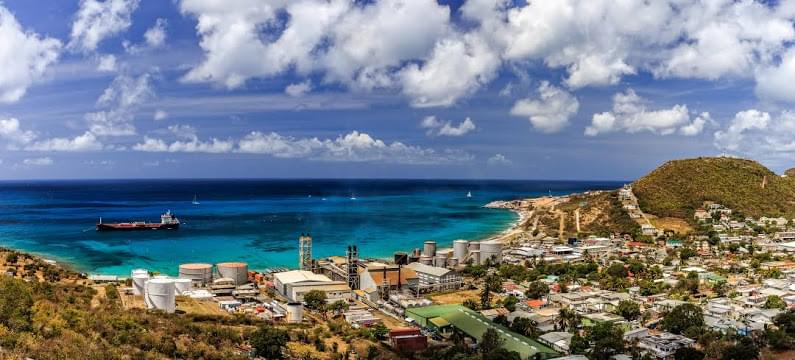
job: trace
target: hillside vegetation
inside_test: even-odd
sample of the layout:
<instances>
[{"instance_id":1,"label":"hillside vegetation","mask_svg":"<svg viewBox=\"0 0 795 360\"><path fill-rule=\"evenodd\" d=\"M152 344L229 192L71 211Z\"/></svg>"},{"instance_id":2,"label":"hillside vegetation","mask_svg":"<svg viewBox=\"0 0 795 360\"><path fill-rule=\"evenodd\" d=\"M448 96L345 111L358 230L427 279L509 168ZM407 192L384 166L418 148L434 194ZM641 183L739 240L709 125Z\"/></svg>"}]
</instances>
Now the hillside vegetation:
<instances>
[{"instance_id":1,"label":"hillside vegetation","mask_svg":"<svg viewBox=\"0 0 795 360\"><path fill-rule=\"evenodd\" d=\"M633 190L643 211L659 216L668 216L692 219L694 210L700 207L704 201L714 201L727 206L747 216L775 216L782 215L791 218L795 215L795 178L780 176L755 161L733 158L719 157L717 158L701 158L669 161L634 183Z\"/></svg>"},{"instance_id":2,"label":"hillside vegetation","mask_svg":"<svg viewBox=\"0 0 795 360\"><path fill-rule=\"evenodd\" d=\"M640 227L622 208L616 191L595 191L571 195L564 201L556 205L553 209L541 207L535 207L535 214L538 218L540 230L546 234L553 237L585 236L592 235L605 236L616 233L640 234ZM580 231L578 232L576 226L576 217L575 212L579 210L580 216ZM561 215L563 219L562 235L561 229Z\"/></svg>"}]
</instances>

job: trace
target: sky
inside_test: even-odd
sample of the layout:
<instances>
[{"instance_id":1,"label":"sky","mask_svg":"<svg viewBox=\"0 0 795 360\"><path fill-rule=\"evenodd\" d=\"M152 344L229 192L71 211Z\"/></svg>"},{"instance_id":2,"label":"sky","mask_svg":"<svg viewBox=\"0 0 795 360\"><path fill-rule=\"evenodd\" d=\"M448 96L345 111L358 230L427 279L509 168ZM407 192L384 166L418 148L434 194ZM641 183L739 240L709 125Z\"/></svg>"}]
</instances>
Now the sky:
<instances>
[{"instance_id":1,"label":"sky","mask_svg":"<svg viewBox=\"0 0 795 360\"><path fill-rule=\"evenodd\" d=\"M795 165L795 27L795 1L665 0L514 1L508 0L103 0L1 0L0 5L0 179L163 178L404 178L633 180L670 159L722 155L756 159L779 173Z\"/></svg>"}]
</instances>

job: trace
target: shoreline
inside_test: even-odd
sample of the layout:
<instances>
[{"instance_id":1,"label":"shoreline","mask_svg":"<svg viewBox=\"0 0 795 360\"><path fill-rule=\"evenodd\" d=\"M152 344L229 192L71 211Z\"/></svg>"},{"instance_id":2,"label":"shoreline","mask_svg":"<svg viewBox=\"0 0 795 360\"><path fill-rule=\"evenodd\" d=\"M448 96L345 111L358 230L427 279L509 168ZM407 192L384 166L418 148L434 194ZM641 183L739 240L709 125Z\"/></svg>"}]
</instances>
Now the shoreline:
<instances>
[{"instance_id":1,"label":"shoreline","mask_svg":"<svg viewBox=\"0 0 795 360\"><path fill-rule=\"evenodd\" d=\"M529 210L521 204L527 201L532 201L533 198L528 198L505 201L493 201L483 206L484 208L495 209L501 209L510 211L518 215L518 219L512 223L509 227L498 234L486 238L478 241L492 241L494 240L502 242L504 244L510 241L511 238L524 232L525 232L522 227L532 216L534 210Z\"/></svg>"},{"instance_id":2,"label":"shoreline","mask_svg":"<svg viewBox=\"0 0 795 360\"><path fill-rule=\"evenodd\" d=\"M494 201L484 205L481 207L492 209L507 210L517 215L516 219L506 224L503 230L498 230L488 235L478 236L471 239L468 241L485 241L496 240L504 242L509 238L522 232L521 227L531 215L532 211L518 208L490 206L495 203L503 203L520 202L525 200L514 200L512 201ZM121 277L129 276L129 273L109 273L98 271L85 271L78 263L50 254L42 253L25 249L15 248L5 245L0 247L0 250L10 251L16 252L34 257L42 261L54 261L55 265L72 272L89 276L92 275L113 275ZM396 248L391 251L410 251L415 248L421 248L422 244L420 243L408 249ZM390 260L392 257L388 255L386 256L373 256L374 259ZM452 246L452 240L449 244L445 243L444 247ZM292 268L288 266L279 266L275 265L271 267L283 267ZM252 268L252 270L266 270Z\"/></svg>"}]
</instances>

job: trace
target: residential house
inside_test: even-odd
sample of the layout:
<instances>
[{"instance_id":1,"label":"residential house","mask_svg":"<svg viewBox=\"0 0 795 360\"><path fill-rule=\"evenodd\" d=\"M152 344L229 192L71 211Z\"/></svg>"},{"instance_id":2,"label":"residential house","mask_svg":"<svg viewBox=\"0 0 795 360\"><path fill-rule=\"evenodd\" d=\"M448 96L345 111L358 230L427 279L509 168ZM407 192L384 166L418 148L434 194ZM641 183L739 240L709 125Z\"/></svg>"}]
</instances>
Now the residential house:
<instances>
[{"instance_id":1,"label":"residential house","mask_svg":"<svg viewBox=\"0 0 795 360\"><path fill-rule=\"evenodd\" d=\"M692 346L695 342L695 341L684 336L665 332L656 335L652 335L639 339L638 346L641 350L656 359L667 359L672 358L673 355L679 348Z\"/></svg>"}]
</instances>

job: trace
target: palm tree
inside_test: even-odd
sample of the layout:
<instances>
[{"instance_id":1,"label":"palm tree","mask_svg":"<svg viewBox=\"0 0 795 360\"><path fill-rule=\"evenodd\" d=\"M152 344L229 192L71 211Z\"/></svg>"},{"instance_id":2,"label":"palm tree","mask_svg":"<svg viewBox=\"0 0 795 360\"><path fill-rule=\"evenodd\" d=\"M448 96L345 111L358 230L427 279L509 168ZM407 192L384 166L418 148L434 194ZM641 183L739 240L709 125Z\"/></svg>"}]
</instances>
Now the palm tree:
<instances>
[{"instance_id":1,"label":"palm tree","mask_svg":"<svg viewBox=\"0 0 795 360\"><path fill-rule=\"evenodd\" d=\"M567 308L563 308L559 311L558 322L558 327L563 331L574 329L576 328L579 322L579 316L573 309Z\"/></svg>"}]
</instances>

